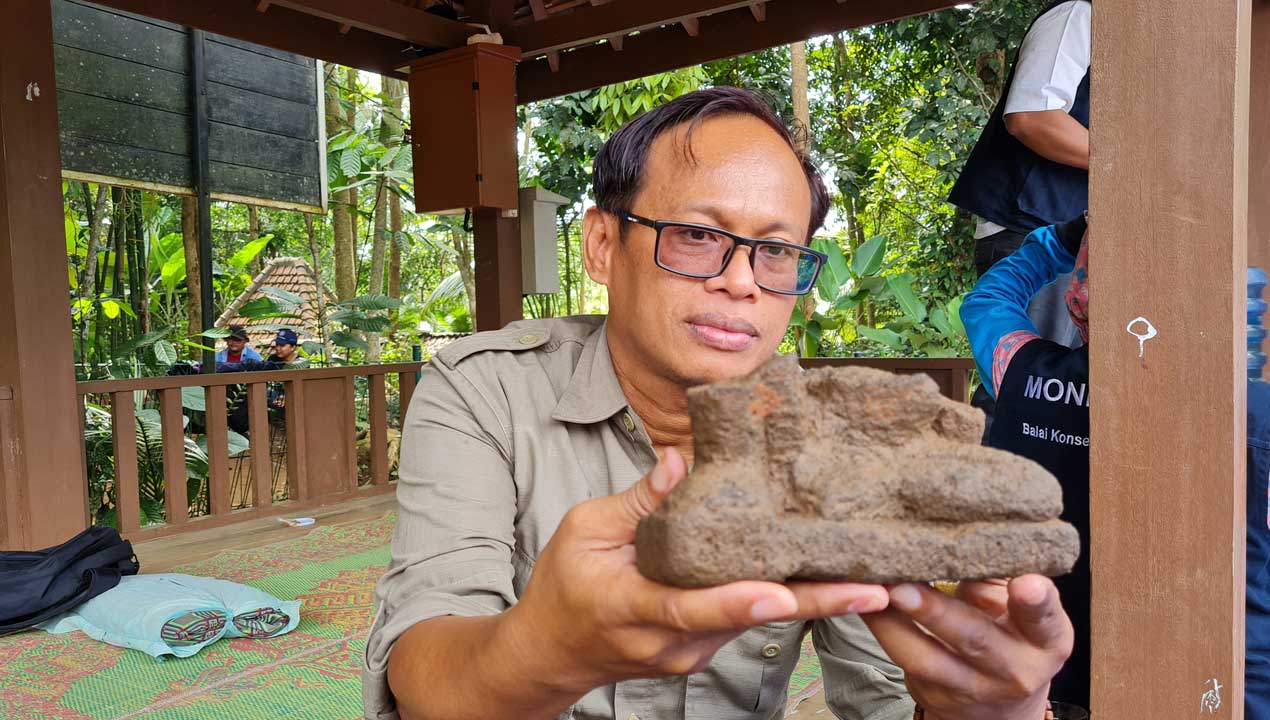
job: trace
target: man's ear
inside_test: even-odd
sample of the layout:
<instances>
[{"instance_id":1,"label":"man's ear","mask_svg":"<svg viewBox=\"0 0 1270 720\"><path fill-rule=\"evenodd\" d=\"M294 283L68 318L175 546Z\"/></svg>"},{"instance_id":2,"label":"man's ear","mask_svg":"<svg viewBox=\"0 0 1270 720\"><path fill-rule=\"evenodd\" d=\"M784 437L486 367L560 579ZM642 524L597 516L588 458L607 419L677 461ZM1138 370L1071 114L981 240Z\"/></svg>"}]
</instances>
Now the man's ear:
<instances>
[{"instance_id":1,"label":"man's ear","mask_svg":"<svg viewBox=\"0 0 1270 720\"><path fill-rule=\"evenodd\" d=\"M588 276L596 283L607 286L613 274L618 252L620 252L620 223L614 216L601 210L597 207L590 207L584 216L582 234L584 265Z\"/></svg>"}]
</instances>

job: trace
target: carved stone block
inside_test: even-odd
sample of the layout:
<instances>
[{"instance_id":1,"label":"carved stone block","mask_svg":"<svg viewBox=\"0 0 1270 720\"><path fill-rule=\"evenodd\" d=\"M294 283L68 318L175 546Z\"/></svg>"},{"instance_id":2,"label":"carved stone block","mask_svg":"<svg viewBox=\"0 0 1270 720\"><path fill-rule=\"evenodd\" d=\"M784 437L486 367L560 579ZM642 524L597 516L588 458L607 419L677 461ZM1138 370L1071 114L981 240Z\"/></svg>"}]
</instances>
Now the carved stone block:
<instances>
[{"instance_id":1,"label":"carved stone block","mask_svg":"<svg viewBox=\"0 0 1270 720\"><path fill-rule=\"evenodd\" d=\"M647 578L682 587L700 587L740 580L846 580L872 583L1009 577L1027 573L1057 575L1069 572L1079 553L1079 537L1073 526L1058 520L1063 498L1058 481L1034 461L979 445L985 419L979 410L943 397L926 375L903 376L857 366L802 371L792 356L772 360L747 378L691 389L688 398L695 440L695 469L637 529L638 568Z\"/></svg>"}]
</instances>

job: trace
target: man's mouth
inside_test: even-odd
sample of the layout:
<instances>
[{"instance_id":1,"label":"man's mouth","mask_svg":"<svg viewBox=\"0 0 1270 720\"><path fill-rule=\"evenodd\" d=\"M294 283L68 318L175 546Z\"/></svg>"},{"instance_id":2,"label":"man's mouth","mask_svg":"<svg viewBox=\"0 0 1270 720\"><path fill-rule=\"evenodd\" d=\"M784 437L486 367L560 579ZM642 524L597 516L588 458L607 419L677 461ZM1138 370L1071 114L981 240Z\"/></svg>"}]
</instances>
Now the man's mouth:
<instances>
[{"instance_id":1,"label":"man's mouth","mask_svg":"<svg viewBox=\"0 0 1270 720\"><path fill-rule=\"evenodd\" d=\"M743 319L716 313L701 313L690 317L687 321L690 329L700 342L711 348L732 352L742 351L751 347L758 338L759 332L755 326Z\"/></svg>"}]
</instances>

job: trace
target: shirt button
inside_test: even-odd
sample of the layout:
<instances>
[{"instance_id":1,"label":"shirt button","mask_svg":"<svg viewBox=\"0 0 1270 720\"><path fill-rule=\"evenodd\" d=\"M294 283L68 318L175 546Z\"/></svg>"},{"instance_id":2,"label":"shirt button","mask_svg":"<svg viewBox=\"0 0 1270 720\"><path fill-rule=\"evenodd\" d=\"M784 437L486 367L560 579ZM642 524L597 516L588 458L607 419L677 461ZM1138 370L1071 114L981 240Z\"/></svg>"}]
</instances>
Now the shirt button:
<instances>
[{"instance_id":1,"label":"shirt button","mask_svg":"<svg viewBox=\"0 0 1270 720\"><path fill-rule=\"evenodd\" d=\"M628 413L624 413L622 418L624 426L628 432L634 432L635 428L635 423L633 417ZM634 720L638 720L637 718Z\"/></svg>"},{"instance_id":2,"label":"shirt button","mask_svg":"<svg viewBox=\"0 0 1270 720\"><path fill-rule=\"evenodd\" d=\"M763 658L771 659L779 656L781 649L780 645L775 643L769 643L761 648L761 654Z\"/></svg>"},{"instance_id":3,"label":"shirt button","mask_svg":"<svg viewBox=\"0 0 1270 720\"><path fill-rule=\"evenodd\" d=\"M523 345L531 345L539 341L539 336L535 334L526 334L521 336L518 341Z\"/></svg>"}]
</instances>

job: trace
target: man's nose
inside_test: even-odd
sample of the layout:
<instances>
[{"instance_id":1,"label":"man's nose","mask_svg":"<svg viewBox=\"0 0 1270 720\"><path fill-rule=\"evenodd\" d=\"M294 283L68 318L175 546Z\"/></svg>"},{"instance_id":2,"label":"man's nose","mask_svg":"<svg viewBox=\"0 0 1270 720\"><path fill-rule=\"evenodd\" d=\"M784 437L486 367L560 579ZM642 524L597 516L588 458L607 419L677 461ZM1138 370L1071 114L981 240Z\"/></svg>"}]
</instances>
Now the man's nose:
<instances>
[{"instance_id":1,"label":"man's nose","mask_svg":"<svg viewBox=\"0 0 1270 720\"><path fill-rule=\"evenodd\" d=\"M738 246L722 274L706 281L707 290L713 291L718 290L726 292L734 299L743 299L751 296L756 298L760 295L761 290L756 283L750 261L751 248Z\"/></svg>"}]
</instances>

